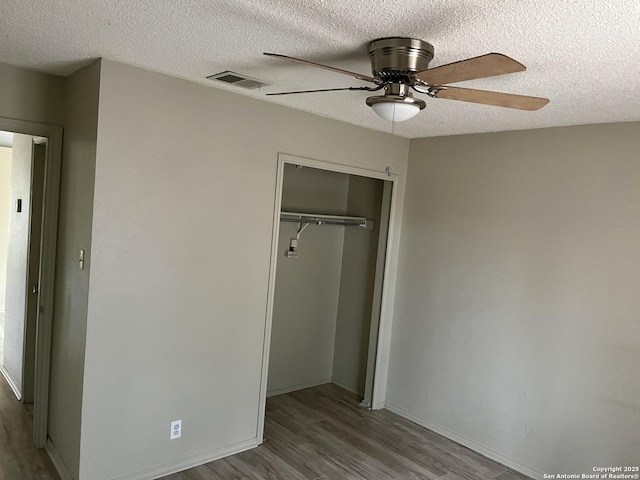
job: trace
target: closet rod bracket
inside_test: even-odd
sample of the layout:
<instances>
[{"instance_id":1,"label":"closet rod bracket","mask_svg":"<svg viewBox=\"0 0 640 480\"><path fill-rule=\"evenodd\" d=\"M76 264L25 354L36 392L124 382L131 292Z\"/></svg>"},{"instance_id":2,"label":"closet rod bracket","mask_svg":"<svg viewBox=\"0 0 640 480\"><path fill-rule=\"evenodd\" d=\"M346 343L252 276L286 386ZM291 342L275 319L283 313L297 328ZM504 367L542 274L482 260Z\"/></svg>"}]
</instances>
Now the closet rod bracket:
<instances>
[{"instance_id":1,"label":"closet rod bracket","mask_svg":"<svg viewBox=\"0 0 640 480\"><path fill-rule=\"evenodd\" d=\"M285 256L294 258L298 256L298 243L302 232L310 225L328 225L348 227L361 227L371 231L374 227L374 221L363 217L357 217L333 215L310 214L293 212L286 212L282 211L280 215L280 220L286 222L297 223L298 226L295 238L291 238L289 246Z\"/></svg>"}]
</instances>

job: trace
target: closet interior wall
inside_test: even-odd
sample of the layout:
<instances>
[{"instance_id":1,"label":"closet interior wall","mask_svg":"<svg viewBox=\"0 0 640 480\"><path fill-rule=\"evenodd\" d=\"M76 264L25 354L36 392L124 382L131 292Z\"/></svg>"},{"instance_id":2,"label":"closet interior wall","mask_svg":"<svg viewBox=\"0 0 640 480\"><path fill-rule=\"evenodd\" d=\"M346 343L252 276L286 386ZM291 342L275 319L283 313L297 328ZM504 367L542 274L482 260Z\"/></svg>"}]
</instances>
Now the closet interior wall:
<instances>
[{"instance_id":1,"label":"closet interior wall","mask_svg":"<svg viewBox=\"0 0 640 480\"><path fill-rule=\"evenodd\" d=\"M298 258L289 258L285 256L290 240L295 237L298 223L280 222L273 317L267 391L270 396L331 382L363 395L365 382L377 247L383 186L384 181L305 167L301 169L288 163L285 167L282 196L282 211L339 215L364 216L375 221L373 230L356 227L322 226L310 225L302 232L298 246Z\"/></svg>"},{"instance_id":2,"label":"closet interior wall","mask_svg":"<svg viewBox=\"0 0 640 480\"><path fill-rule=\"evenodd\" d=\"M382 180L350 175L347 207L347 215L360 216L374 220L374 230L368 230L361 228L345 228L335 343L332 381L340 386L360 395L364 396L374 291L381 210L384 184Z\"/></svg>"}]
</instances>

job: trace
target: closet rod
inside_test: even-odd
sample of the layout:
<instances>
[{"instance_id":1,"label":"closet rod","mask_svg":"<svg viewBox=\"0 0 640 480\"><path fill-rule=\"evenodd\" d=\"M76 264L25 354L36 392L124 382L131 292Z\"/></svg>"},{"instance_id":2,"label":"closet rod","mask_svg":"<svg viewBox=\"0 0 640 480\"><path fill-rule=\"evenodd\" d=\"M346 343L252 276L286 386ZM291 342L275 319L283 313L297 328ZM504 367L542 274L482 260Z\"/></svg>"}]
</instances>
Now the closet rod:
<instances>
[{"instance_id":1,"label":"closet rod","mask_svg":"<svg viewBox=\"0 0 640 480\"><path fill-rule=\"evenodd\" d=\"M332 215L312 214L293 212L288 212L282 211L280 215L280 220L284 222L299 223L322 225L353 226L361 227L369 229L373 229L373 220L369 220L363 217L359 217Z\"/></svg>"}]
</instances>

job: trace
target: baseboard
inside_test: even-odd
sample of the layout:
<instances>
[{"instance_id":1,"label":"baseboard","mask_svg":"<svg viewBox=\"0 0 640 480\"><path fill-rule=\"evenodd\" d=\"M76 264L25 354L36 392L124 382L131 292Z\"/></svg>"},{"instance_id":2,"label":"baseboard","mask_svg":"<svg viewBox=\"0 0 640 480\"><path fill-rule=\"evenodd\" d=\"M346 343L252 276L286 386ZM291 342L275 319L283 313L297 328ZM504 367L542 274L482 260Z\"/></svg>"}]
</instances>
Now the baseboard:
<instances>
[{"instance_id":1,"label":"baseboard","mask_svg":"<svg viewBox=\"0 0 640 480\"><path fill-rule=\"evenodd\" d=\"M62 480L73 480L73 476L69 472L61 456L60 456L50 438L47 438L45 449L54 466Z\"/></svg>"},{"instance_id":2,"label":"baseboard","mask_svg":"<svg viewBox=\"0 0 640 480\"><path fill-rule=\"evenodd\" d=\"M4 366L0 366L0 371L16 396L18 400L22 400L22 395L20 389L20 388L10 374L6 369Z\"/></svg>"},{"instance_id":3,"label":"baseboard","mask_svg":"<svg viewBox=\"0 0 640 480\"><path fill-rule=\"evenodd\" d=\"M257 447L260 443L256 437L247 440L215 450L202 453L164 464L153 467L134 473L114 478L113 480L151 480L156 479L207 463Z\"/></svg>"},{"instance_id":4,"label":"baseboard","mask_svg":"<svg viewBox=\"0 0 640 480\"><path fill-rule=\"evenodd\" d=\"M517 471L535 479L543 478L543 474L531 468L503 455L496 451L462 435L454 432L421 417L415 415L399 407L387 403L385 408L413 422L437 433L471 449L491 459L501 463Z\"/></svg>"},{"instance_id":5,"label":"baseboard","mask_svg":"<svg viewBox=\"0 0 640 480\"><path fill-rule=\"evenodd\" d=\"M267 397L275 396L300 390L330 383L332 383L332 378L331 377L314 381L302 383L281 388L269 390L267 392Z\"/></svg>"},{"instance_id":6,"label":"baseboard","mask_svg":"<svg viewBox=\"0 0 640 480\"><path fill-rule=\"evenodd\" d=\"M270 397L283 394L289 393L300 390L314 387L327 384L332 383L354 394L362 396L358 391L330 377L319 380L293 385L277 389L267 390L267 397Z\"/></svg>"},{"instance_id":7,"label":"baseboard","mask_svg":"<svg viewBox=\"0 0 640 480\"><path fill-rule=\"evenodd\" d=\"M350 392L360 396L362 397L362 394L360 393L356 390L342 383L335 380L336 379L331 379L331 383L332 383Z\"/></svg>"}]
</instances>

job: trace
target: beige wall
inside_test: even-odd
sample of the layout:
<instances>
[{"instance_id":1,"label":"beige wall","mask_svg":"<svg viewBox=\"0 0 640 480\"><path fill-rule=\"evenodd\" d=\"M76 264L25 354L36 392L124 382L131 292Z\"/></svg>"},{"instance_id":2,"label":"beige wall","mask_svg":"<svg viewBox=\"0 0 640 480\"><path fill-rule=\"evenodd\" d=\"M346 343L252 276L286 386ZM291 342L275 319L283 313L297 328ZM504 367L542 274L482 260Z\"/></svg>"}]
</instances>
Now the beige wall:
<instances>
[{"instance_id":1,"label":"beige wall","mask_svg":"<svg viewBox=\"0 0 640 480\"><path fill-rule=\"evenodd\" d=\"M640 335L640 161L640 122L414 140L411 145L388 388L388 404L420 422L531 473L591 473L594 466L637 465L640 448L640 348L638 342Z\"/></svg>"},{"instance_id":2,"label":"beige wall","mask_svg":"<svg viewBox=\"0 0 640 480\"><path fill-rule=\"evenodd\" d=\"M277 153L283 152L382 172L388 160L388 135L105 60L102 64L87 333L83 397L80 478L113 478L135 472L148 477L252 445L256 440L275 189ZM398 211L400 215L408 145L404 140L396 142L394 164L400 177ZM182 439L169 441L169 421L183 419Z\"/></svg>"},{"instance_id":3,"label":"beige wall","mask_svg":"<svg viewBox=\"0 0 640 480\"><path fill-rule=\"evenodd\" d=\"M349 184L349 175L345 174L308 167L298 167L291 164L285 164L282 192L282 202L281 211L287 211L309 213L342 215L346 214Z\"/></svg>"},{"instance_id":4,"label":"beige wall","mask_svg":"<svg viewBox=\"0 0 640 480\"><path fill-rule=\"evenodd\" d=\"M62 166L58 242L57 247L55 304L52 341L51 377L49 415L49 437L69 472L74 478L78 479L80 448L80 430L87 310L87 302L91 253L90 249L93 208L93 193L95 169L100 62L96 62L65 79L65 97L67 112L65 119L64 146ZM81 248L86 249L84 270L78 269L78 255ZM117 345L113 345L114 351L118 350Z\"/></svg>"},{"instance_id":5,"label":"beige wall","mask_svg":"<svg viewBox=\"0 0 640 480\"><path fill-rule=\"evenodd\" d=\"M0 117L35 122L59 125L63 124L64 112L64 78L33 71L5 64L0 64Z\"/></svg>"},{"instance_id":6,"label":"beige wall","mask_svg":"<svg viewBox=\"0 0 640 480\"><path fill-rule=\"evenodd\" d=\"M281 222L280 226L268 379L268 391L270 395L330 382L332 378L337 315L345 228L332 226L309 226L302 232L299 243L299 257L289 259L283 254L288 250L290 238L295 238L298 224ZM282 211L343 215L346 213L349 182L349 175L310 168L297 168L292 165L285 165L282 198Z\"/></svg>"},{"instance_id":7,"label":"beige wall","mask_svg":"<svg viewBox=\"0 0 640 480\"><path fill-rule=\"evenodd\" d=\"M5 319L4 334L4 349L3 368L22 396L25 381L33 381L33 378L23 376L23 361L25 350L25 317L27 270L29 238L29 225L32 155L32 137L27 135L15 134L13 142L12 156L9 222L8 252L6 274ZM16 203L18 199L22 199L22 207L21 212L17 212Z\"/></svg>"},{"instance_id":8,"label":"beige wall","mask_svg":"<svg viewBox=\"0 0 640 480\"><path fill-rule=\"evenodd\" d=\"M332 378L334 382L360 395L364 395L371 320L380 218L383 187L383 181L359 176L350 176L347 215L366 217L374 221L374 229L368 230L361 228L346 228L344 234L344 243L341 268L341 277L337 318Z\"/></svg>"},{"instance_id":9,"label":"beige wall","mask_svg":"<svg viewBox=\"0 0 640 480\"><path fill-rule=\"evenodd\" d=\"M0 312L4 312L5 308L6 273L8 246L8 229L10 206L11 168L11 155L12 149L8 147L0 147Z\"/></svg>"}]
</instances>

